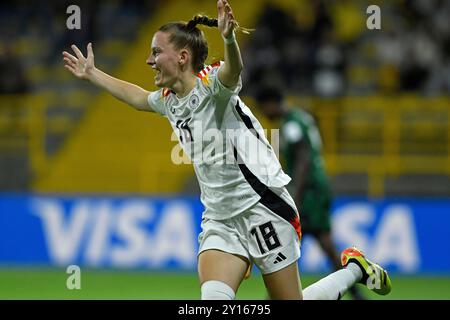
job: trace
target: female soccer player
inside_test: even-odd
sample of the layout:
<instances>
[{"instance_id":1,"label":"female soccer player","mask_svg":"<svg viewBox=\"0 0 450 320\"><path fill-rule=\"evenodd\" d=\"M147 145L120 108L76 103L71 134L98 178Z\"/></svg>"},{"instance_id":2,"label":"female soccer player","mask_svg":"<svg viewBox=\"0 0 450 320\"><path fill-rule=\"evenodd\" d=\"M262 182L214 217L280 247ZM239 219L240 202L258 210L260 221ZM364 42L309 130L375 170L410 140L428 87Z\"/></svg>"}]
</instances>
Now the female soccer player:
<instances>
[{"instance_id":1,"label":"female soccer player","mask_svg":"<svg viewBox=\"0 0 450 320\"><path fill-rule=\"evenodd\" d=\"M92 44L88 44L86 58L76 46L71 45L76 56L63 51L65 67L77 77L92 82L138 110L156 112L167 118L176 133L185 152L192 157L194 167L201 189L201 199L205 208L202 221L202 231L199 237L198 269L202 299L233 299L251 264L255 263L261 272L271 299L338 299L351 286L360 280L372 286L374 291L384 294L390 290L390 282L386 272L379 266L370 262L357 249L349 249L342 254L344 268L330 275L302 291L297 264L300 253L301 230L298 212L292 199L284 186L291 180L282 170L273 150L262 132L262 127L249 109L238 96L241 86L240 76L243 65L234 30L239 27L229 3L225 0L217 0L218 20L196 15L189 23L175 22L164 25L153 35L151 53L146 62L156 71L155 84L162 89L150 92L130 83L115 78L95 68ZM197 24L218 27L224 40L224 61L204 67L208 53L208 47L202 32L197 28ZM212 133L224 139L215 144L196 132ZM256 161L253 145L266 152L258 152ZM195 157L200 149L201 157Z\"/></svg>"}]
</instances>

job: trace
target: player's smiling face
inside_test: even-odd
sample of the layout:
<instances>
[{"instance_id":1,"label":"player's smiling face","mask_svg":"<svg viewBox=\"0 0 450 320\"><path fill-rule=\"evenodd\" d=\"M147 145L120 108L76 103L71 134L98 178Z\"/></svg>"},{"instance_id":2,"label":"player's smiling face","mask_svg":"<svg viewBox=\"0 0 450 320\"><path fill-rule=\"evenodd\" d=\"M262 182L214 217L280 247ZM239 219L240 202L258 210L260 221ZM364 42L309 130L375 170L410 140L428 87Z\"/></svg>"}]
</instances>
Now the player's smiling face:
<instances>
[{"instance_id":1,"label":"player's smiling face","mask_svg":"<svg viewBox=\"0 0 450 320\"><path fill-rule=\"evenodd\" d=\"M155 34L152 40L151 49L151 53L146 62L149 65L156 71L155 80L156 87L166 87L171 88L176 81L180 71L178 62L179 60L179 53L169 41L170 35L171 34L159 31L155 33Z\"/></svg>"}]
</instances>

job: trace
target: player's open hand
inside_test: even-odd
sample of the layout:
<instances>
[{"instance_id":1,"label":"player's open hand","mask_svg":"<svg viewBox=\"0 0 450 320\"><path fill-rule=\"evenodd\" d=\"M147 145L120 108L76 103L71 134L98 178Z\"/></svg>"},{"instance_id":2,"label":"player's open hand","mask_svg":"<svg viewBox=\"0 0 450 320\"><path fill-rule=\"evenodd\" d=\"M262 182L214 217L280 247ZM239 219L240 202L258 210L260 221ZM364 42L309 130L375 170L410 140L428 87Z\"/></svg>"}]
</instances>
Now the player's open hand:
<instances>
[{"instance_id":1,"label":"player's open hand","mask_svg":"<svg viewBox=\"0 0 450 320\"><path fill-rule=\"evenodd\" d=\"M217 2L218 14L218 27L223 36L223 37L227 38L231 36L232 31L238 26L237 22L233 14L231 7L228 2L227 0L218 0Z\"/></svg>"},{"instance_id":2,"label":"player's open hand","mask_svg":"<svg viewBox=\"0 0 450 320\"><path fill-rule=\"evenodd\" d=\"M87 57L84 57L82 53L77 46L73 45L71 47L76 56L76 57L69 53L65 51L63 53L64 58L63 59L66 63L65 67L70 71L77 77L83 79L88 79L95 67L94 64L94 56L92 47L92 43L87 44Z\"/></svg>"}]
</instances>

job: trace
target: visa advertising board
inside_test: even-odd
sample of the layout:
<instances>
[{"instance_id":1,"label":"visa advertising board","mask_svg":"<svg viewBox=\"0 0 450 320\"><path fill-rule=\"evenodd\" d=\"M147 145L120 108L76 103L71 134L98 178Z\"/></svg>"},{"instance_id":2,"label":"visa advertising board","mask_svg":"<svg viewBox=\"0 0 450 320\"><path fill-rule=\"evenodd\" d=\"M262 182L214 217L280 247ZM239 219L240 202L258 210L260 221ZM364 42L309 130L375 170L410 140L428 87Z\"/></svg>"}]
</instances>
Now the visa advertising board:
<instances>
[{"instance_id":1,"label":"visa advertising board","mask_svg":"<svg viewBox=\"0 0 450 320\"><path fill-rule=\"evenodd\" d=\"M97 268L113 268L169 270L196 270L198 244L197 239L199 233L203 207L197 197L76 196L18 194L0 194L0 266L32 265L67 266L72 264ZM395 199L371 200L360 198L337 198L334 202L332 212L333 237L339 250L354 244L364 251L370 258L386 267L392 272L405 273L450 273L450 258L447 247L450 243L450 199ZM302 242L302 255L300 265L302 272L327 272L329 265L320 248L312 237L305 235Z\"/></svg>"}]
</instances>

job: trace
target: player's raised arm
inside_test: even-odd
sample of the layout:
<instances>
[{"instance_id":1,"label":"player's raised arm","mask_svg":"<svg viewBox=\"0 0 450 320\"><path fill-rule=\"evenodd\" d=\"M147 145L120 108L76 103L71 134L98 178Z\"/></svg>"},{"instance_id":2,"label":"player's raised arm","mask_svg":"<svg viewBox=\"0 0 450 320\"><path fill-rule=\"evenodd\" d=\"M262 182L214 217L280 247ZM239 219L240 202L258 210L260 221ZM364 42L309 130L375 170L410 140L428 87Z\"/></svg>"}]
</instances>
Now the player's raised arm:
<instances>
[{"instance_id":1,"label":"player's raised arm","mask_svg":"<svg viewBox=\"0 0 450 320\"><path fill-rule=\"evenodd\" d=\"M147 98L150 92L136 85L113 77L96 68L94 62L94 55L91 42L87 47L87 57L84 56L77 46L73 45L71 47L75 55L75 56L65 51L63 53L66 68L77 77L81 79L87 80L101 88L105 89L115 97L120 100L139 110L153 111L149 107Z\"/></svg>"},{"instance_id":2,"label":"player's raised arm","mask_svg":"<svg viewBox=\"0 0 450 320\"><path fill-rule=\"evenodd\" d=\"M234 30L237 26L237 22L234 16L230 5L227 0L218 0L217 4L218 12L218 27L225 41L224 58L224 63L220 68L218 75L220 82L228 88L234 88L238 82L243 66L243 63L238 44L235 38Z\"/></svg>"}]
</instances>

